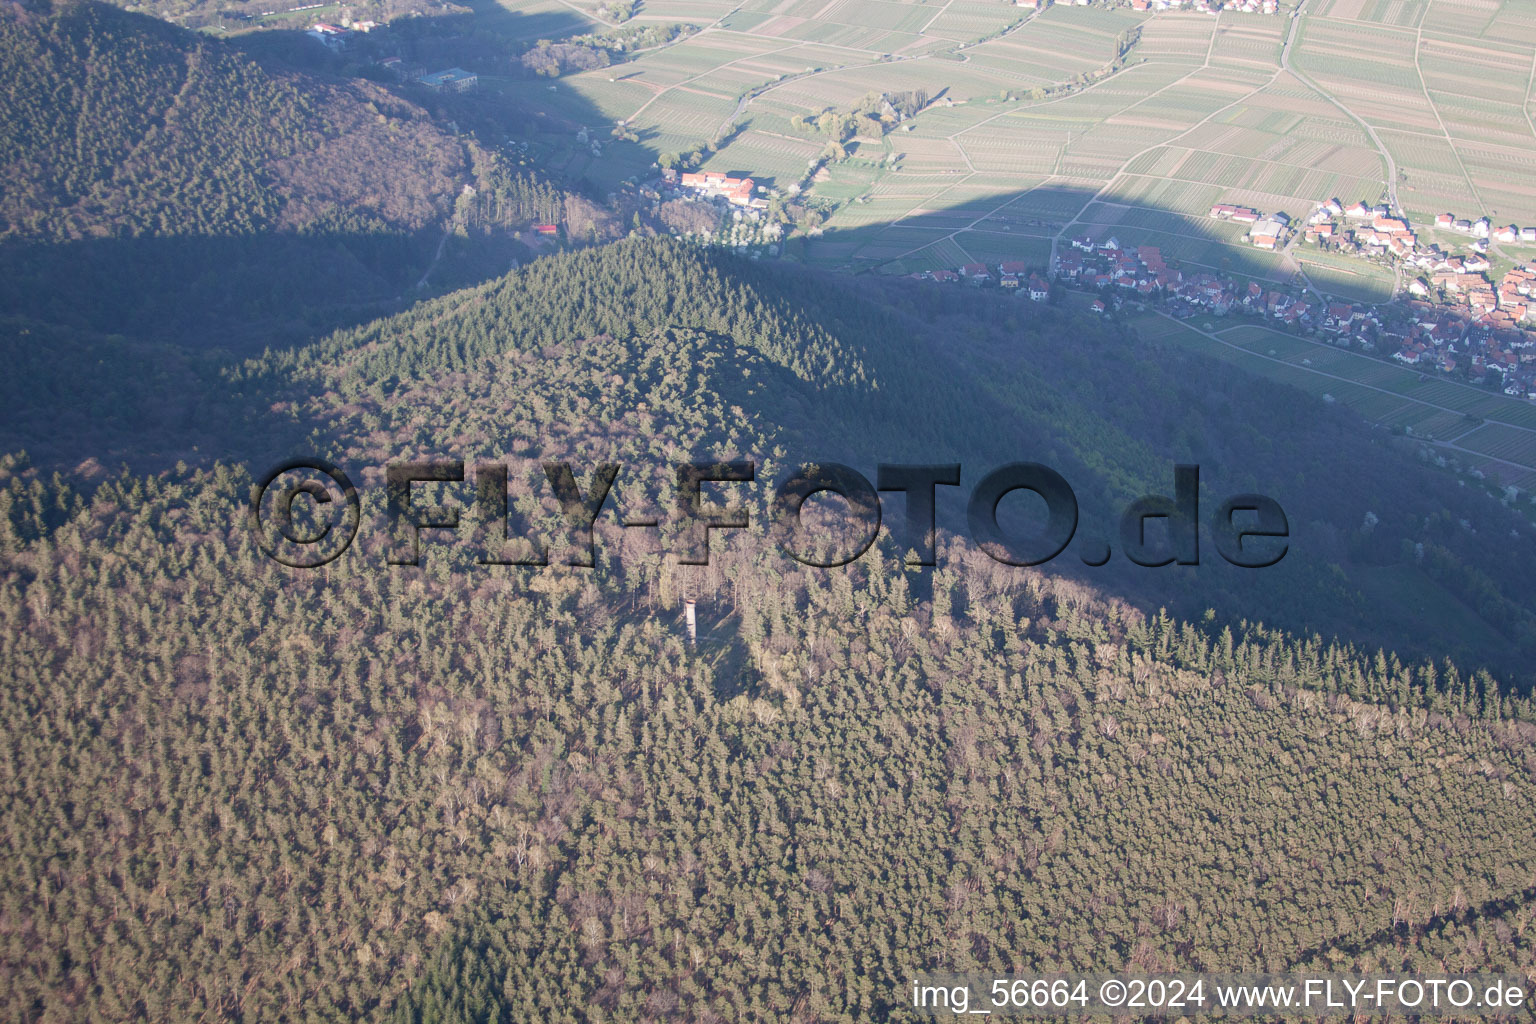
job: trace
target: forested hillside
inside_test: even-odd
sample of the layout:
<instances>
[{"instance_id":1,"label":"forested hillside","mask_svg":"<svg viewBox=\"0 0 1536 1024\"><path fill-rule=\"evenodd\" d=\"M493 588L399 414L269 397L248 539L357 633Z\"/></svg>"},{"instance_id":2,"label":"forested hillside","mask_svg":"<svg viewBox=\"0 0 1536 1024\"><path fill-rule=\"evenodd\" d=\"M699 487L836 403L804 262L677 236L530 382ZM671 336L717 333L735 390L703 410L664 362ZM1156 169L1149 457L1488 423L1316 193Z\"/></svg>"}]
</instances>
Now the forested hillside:
<instances>
[{"instance_id":1,"label":"forested hillside","mask_svg":"<svg viewBox=\"0 0 1536 1024\"><path fill-rule=\"evenodd\" d=\"M326 322L411 292L428 271L446 230L521 228L536 219L560 219L562 192L441 129L418 107L362 80L331 80L262 68L232 46L88 0L54 6L0 5L0 172L8 183L0 198L0 309L51 323L207 346L261 345L303 334L311 317Z\"/></svg>"},{"instance_id":2,"label":"forested hillside","mask_svg":"<svg viewBox=\"0 0 1536 1024\"><path fill-rule=\"evenodd\" d=\"M1348 413L1217 364L1147 345L1111 326L1056 310L938 289L929 294L707 255L663 239L631 241L540 263L503 280L245 367L247 393L290 403L284 415L315 429L334 455L382 464L400 453L478 458L617 460L642 471L663 470L685 453L758 459L764 504L774 482L800 462L839 460L873 477L876 462L960 462L966 467L961 489L941 494L941 526L964 533L964 494L987 470L1011 461L1040 461L1063 473L1078 495L1081 539L1118 543L1119 512L1144 493L1172 494L1175 463L1201 464L1203 508L1210 512L1228 495L1258 490L1286 508L1296 539L1285 561L1261 572L1230 567L1210 550L1200 566L1147 569L1118 560L1099 570L1084 570L1072 549L1052 566L1156 607L1165 604L1192 618L1212 609L1228 620L1248 619L1423 655L1448 656L1529 676L1524 660L1536 642L1526 574L1535 553L1530 525L1497 503L1420 464L1411 450L1367 431Z\"/></svg>"},{"instance_id":3,"label":"forested hillside","mask_svg":"<svg viewBox=\"0 0 1536 1024\"><path fill-rule=\"evenodd\" d=\"M0 1014L13 1019L528 1021L871 1021L893 1014L912 972L925 969L1275 969L1290 966L1536 969L1528 933L1536 871L1536 712L1528 695L1530 539L1514 516L1316 402L1060 313L967 295L902 297L878 283L830 279L636 238L547 261L299 350L228 366L184 362L163 386L222 409L220 422L156 422L161 440L201 438L204 466L71 485L8 460L0 498L0 710L11 723L0 759ZM1292 553L1275 570L1084 568L1072 553L1040 570L1003 567L947 531L934 570L907 569L889 536L849 569L806 569L779 554L760 526L771 485L797 463L958 460L969 484L1002 461L1038 459L1070 479L1093 532L1134 495L1170 490L1173 461L1198 460L1213 500L1247 488L1273 494L1292 515ZM759 525L716 537L709 567L680 567L663 555L670 535L599 521L596 568L482 566L470 532L425 535L421 569L386 565L379 466L408 456L511 460L514 525L554 537L560 523L536 460L623 464L610 503L625 517L670 507L669 465L687 458L754 458L762 484L740 488ZM334 457L365 487L365 527L350 552L320 571L285 570L257 552L244 521L251 477L289 450ZM700 604L699 646L687 646L678 613L684 590ZM1424 634L1421 602L1460 624ZM1474 540L1518 532L1498 559ZM1107 362L1140 384L1105 390ZM438 500L470 504L468 485L438 488Z\"/></svg>"}]
</instances>

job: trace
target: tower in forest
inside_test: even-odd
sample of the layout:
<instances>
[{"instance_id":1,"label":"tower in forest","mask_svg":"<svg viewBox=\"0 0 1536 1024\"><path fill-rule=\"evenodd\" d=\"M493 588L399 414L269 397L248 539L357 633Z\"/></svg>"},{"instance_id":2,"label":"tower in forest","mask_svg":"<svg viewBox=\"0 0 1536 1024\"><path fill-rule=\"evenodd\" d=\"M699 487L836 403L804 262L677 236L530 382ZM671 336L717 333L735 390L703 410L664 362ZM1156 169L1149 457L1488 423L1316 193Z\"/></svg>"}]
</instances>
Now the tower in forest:
<instances>
[{"instance_id":1,"label":"tower in forest","mask_svg":"<svg viewBox=\"0 0 1536 1024\"><path fill-rule=\"evenodd\" d=\"M692 648L697 646L697 632L696 601L698 589L698 584L692 566L682 566L681 578L688 646Z\"/></svg>"}]
</instances>

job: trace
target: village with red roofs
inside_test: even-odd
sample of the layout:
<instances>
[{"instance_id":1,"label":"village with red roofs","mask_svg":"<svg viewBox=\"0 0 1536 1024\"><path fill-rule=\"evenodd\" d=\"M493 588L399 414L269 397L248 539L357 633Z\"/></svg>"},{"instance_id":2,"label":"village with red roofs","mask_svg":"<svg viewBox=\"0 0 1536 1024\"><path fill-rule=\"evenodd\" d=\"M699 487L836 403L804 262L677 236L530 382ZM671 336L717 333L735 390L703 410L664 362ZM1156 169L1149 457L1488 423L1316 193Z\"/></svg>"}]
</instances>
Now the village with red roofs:
<instances>
[{"instance_id":1,"label":"village with red roofs","mask_svg":"<svg viewBox=\"0 0 1536 1024\"><path fill-rule=\"evenodd\" d=\"M769 204L766 199L754 196L756 185L751 177L734 177L718 172L679 172L669 169L662 172L663 182L702 198L720 198L732 205L754 209L766 209Z\"/></svg>"},{"instance_id":2,"label":"village with red roofs","mask_svg":"<svg viewBox=\"0 0 1536 1024\"><path fill-rule=\"evenodd\" d=\"M1114 236L1078 235L1062 245L1049 268L1013 261L990 265L978 263L911 274L912 279L1004 289L1036 302L1050 301L1053 286L1094 295L1087 308L1107 314L1130 302L1184 319L1199 315L1256 317L1294 333L1536 401L1536 265L1516 264L1493 282L1490 244L1536 244L1536 227L1492 226L1487 218L1463 219L1448 213L1438 216L1434 229L1467 237L1465 251L1453 253L1440 244L1422 240L1406 216L1383 205L1357 202L1346 207L1336 198L1321 202L1298 230L1289 216L1226 203L1210 207L1209 218L1248 226L1246 241L1255 248L1274 252L1303 243L1335 253L1387 264L1408 281L1398 294L1384 302L1353 301L1323 294L1299 271L1287 285L1167 260L1159 246L1126 243Z\"/></svg>"}]
</instances>

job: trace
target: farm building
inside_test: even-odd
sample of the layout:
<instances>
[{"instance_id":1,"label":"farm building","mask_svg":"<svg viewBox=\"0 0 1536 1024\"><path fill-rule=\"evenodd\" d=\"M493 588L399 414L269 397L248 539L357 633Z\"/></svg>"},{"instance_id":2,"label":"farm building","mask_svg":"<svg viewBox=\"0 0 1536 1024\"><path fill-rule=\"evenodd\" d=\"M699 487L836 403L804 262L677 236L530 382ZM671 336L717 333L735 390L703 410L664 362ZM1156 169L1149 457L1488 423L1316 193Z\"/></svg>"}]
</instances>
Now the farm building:
<instances>
[{"instance_id":1,"label":"farm building","mask_svg":"<svg viewBox=\"0 0 1536 1024\"><path fill-rule=\"evenodd\" d=\"M1209 217L1220 219L1228 219L1242 223L1256 223L1260 218L1260 213L1250 208L1226 204L1218 204L1210 208Z\"/></svg>"},{"instance_id":2,"label":"farm building","mask_svg":"<svg viewBox=\"0 0 1536 1024\"><path fill-rule=\"evenodd\" d=\"M1255 247L1270 250L1277 248L1279 240L1287 227L1277 216L1271 216L1256 221L1250 231L1250 241Z\"/></svg>"},{"instance_id":3,"label":"farm building","mask_svg":"<svg viewBox=\"0 0 1536 1024\"><path fill-rule=\"evenodd\" d=\"M326 23L316 23L305 33L331 50L338 52L346 48L352 33L346 29Z\"/></svg>"},{"instance_id":4,"label":"farm building","mask_svg":"<svg viewBox=\"0 0 1536 1024\"><path fill-rule=\"evenodd\" d=\"M689 172L681 174L680 183L684 188L691 189L709 196L722 196L735 205L759 206L767 204L762 200L754 200L753 195L755 184L752 178L738 178L725 175L719 172Z\"/></svg>"},{"instance_id":5,"label":"farm building","mask_svg":"<svg viewBox=\"0 0 1536 1024\"><path fill-rule=\"evenodd\" d=\"M455 67L422 75L418 81L435 91L462 92L473 90L478 85L478 75L460 68Z\"/></svg>"}]
</instances>

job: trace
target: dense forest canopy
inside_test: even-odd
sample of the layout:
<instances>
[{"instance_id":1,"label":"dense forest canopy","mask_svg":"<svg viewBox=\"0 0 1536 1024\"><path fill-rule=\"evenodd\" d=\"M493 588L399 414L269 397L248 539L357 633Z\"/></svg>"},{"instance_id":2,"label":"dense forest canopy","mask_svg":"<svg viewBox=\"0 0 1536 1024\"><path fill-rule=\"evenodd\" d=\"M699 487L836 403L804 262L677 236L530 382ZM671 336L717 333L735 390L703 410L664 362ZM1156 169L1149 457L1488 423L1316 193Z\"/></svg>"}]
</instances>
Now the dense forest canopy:
<instances>
[{"instance_id":1,"label":"dense forest canopy","mask_svg":"<svg viewBox=\"0 0 1536 1024\"><path fill-rule=\"evenodd\" d=\"M1296 525L1292 555L1265 572L1238 571L1211 555L1196 569L1145 570L1120 560L1091 577L1095 584L1195 618L1206 610L1418 654L1457 652L1472 666L1497 665L1525 679L1524 655L1533 641L1531 610L1519 597L1532 541L1529 525L1498 503L1418 464L1412 451L1365 429L1353 415L1230 370L1140 342L1111 324L1087 323L1064 311L968 294L918 293L873 281L840 280L703 253L667 239L638 239L540 262L506 279L334 337L311 348L252 362L238 374L257 395L284 394L291 416L332 438L333 454L379 464L404 454L567 459L586 465L611 458L646 470L667 466L683 453L757 460L768 487L802 461L836 460L860 467L872 480L877 462L961 462L968 468L962 493L991 468L1020 459L1043 462L1065 475L1078 494L1082 538L1118 541L1118 513L1142 494L1172 494L1175 463L1201 464L1203 508L1211 512L1228 495L1254 490L1275 497ZM964 533L963 498L955 498L941 526ZM1451 616L1466 635L1432 632L1436 616ZM1105 387L1106 367L1136 387ZM1497 554L1484 539L1515 534Z\"/></svg>"},{"instance_id":2,"label":"dense forest canopy","mask_svg":"<svg viewBox=\"0 0 1536 1024\"><path fill-rule=\"evenodd\" d=\"M1430 511L1506 531L1513 518L1321 405L1207 363L1140 349L1114 326L967 296L901 298L881 285L769 268L655 238L566 254L307 347L237 364L182 364L172 387L225 409L221 462L71 484L12 458L5 466L0 649L9 732L0 775L0 951L7 1015L18 1019L240 1019L866 1021L896 1012L910 972L925 969L1530 969L1536 722L1523 674L1477 667L1520 664L1524 606L1474 609L1455 590L1463 576L1522 586ZM957 460L982 467L1027 453L1067 473L1086 508L1164 487L1173 459L1197 458L1221 488L1269 487L1292 507L1296 552L1286 571L1235 582L1205 565L1180 576L1003 567L946 529L936 569L909 569L888 536L849 569L817 570L791 563L760 533L769 487L750 492L758 527L717 537L709 567L680 567L661 552L666 536L599 521L597 569L485 567L468 541L426 533L421 568L387 568L383 531L365 528L349 553L320 571L285 570L258 553L243 519L252 474L291 450L326 455L357 471L369 523L382 521L381 466L402 458L510 459L514 524L533 533L560 529L537 460L626 466L611 502L626 515L668 505L666 467L684 458L754 458L770 483L800 460ZM1376 651L1375 637L1407 652L1417 640L1363 589L1381 568L1397 573L1498 640L1463 663ZM1101 396L1093 366L1129 359L1157 397ZM690 648L677 615L685 594L700 602L700 641ZM1441 584L1410 550L1422 542L1456 568ZM1376 537L1352 537L1362 502L1382 505ZM158 429L212 441L219 432L197 418ZM1358 486L1333 488L1329 474L1346 459ZM1320 616L1343 641L1306 636ZM441 484L439 499L469 503L471 492Z\"/></svg>"},{"instance_id":3,"label":"dense forest canopy","mask_svg":"<svg viewBox=\"0 0 1536 1024\"><path fill-rule=\"evenodd\" d=\"M762 264L674 241L462 136L382 86L269 66L231 45L85 0L0 9L0 453L0 754L0 1017L16 1020L523 1022L862 1022L895 1017L918 970L1536 970L1536 726L1531 524L1341 409L1052 305ZM987 469L1026 459L1054 467L1076 490L1082 540L1118 542L1117 514L1140 495L1172 493L1175 464L1199 463L1203 509L1244 490L1272 495L1291 518L1291 551L1277 567L1253 572L1224 564L1086 567L1077 549L1039 569L1000 565L968 540L963 496ZM879 462L962 463L963 488L940 490L937 566L909 565L895 496L878 542L850 567L816 570L784 557L766 531L773 486L802 463L829 460L874 476ZM421 566L389 566L383 467L406 459L504 463L510 529L550 543L548 567L483 564L481 523L423 533ZM349 551L322 569L292 570L263 555L246 523L252 480L293 454L334 459L361 485L364 527ZM749 528L715 534L707 567L669 558L677 462L751 459L758 480L729 492L751 511ZM568 462L584 485L602 461L620 464L588 570L563 564L564 522L541 462ZM567 241L625 239L530 260L515 235L532 223L558 225ZM859 112L874 130L927 102L920 93L872 95ZM419 488L421 501L472 506L469 480ZM534 71L559 70L573 53L535 47ZM697 601L697 643L682 622L683 601Z\"/></svg>"},{"instance_id":4,"label":"dense forest canopy","mask_svg":"<svg viewBox=\"0 0 1536 1024\"><path fill-rule=\"evenodd\" d=\"M381 223L409 230L434 222L447 210L468 172L463 147L427 121L422 112L363 82L333 83L267 72L230 46L102 5L83 1L43 12L8 3L0 17L0 57L5 66L0 104L4 125L3 167L9 183L0 212L0 237L75 240L89 237L231 235L308 227L343 206L366 210Z\"/></svg>"},{"instance_id":5,"label":"dense forest canopy","mask_svg":"<svg viewBox=\"0 0 1536 1024\"><path fill-rule=\"evenodd\" d=\"M313 336L314 324L356 317L356 310L395 303L430 281L449 234L466 239L513 232L536 222L563 222L570 194L531 170L517 167L435 123L423 109L373 83L264 68L234 46L88 0L48 6L0 5L0 172L8 183L0 199L0 307L47 323L209 347ZM494 268L504 271L510 257L498 250Z\"/></svg>"}]
</instances>

